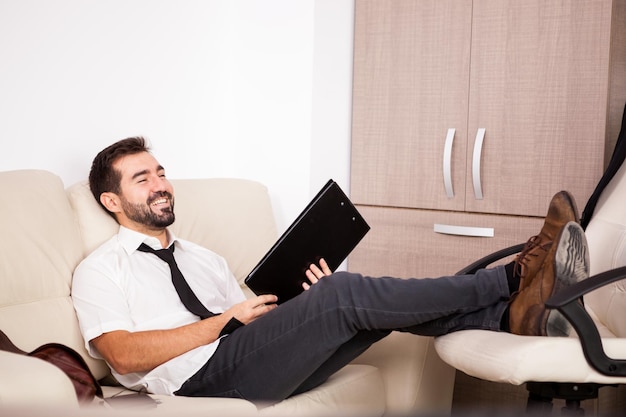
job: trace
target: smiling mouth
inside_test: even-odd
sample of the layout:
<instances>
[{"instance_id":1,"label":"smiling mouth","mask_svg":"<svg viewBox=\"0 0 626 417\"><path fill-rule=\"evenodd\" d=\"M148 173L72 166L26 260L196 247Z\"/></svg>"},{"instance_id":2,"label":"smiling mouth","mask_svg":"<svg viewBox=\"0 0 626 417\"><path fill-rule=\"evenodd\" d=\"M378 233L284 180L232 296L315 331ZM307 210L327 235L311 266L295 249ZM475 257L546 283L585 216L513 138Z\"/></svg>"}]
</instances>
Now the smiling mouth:
<instances>
[{"instance_id":1,"label":"smiling mouth","mask_svg":"<svg viewBox=\"0 0 626 417\"><path fill-rule=\"evenodd\" d=\"M160 205L168 203L168 199L166 198L158 198L150 204L150 205L154 207Z\"/></svg>"},{"instance_id":2,"label":"smiling mouth","mask_svg":"<svg viewBox=\"0 0 626 417\"><path fill-rule=\"evenodd\" d=\"M172 195L166 192L162 192L154 195L152 199L148 201L148 206L156 210L162 210L169 211L173 210L173 200Z\"/></svg>"}]
</instances>

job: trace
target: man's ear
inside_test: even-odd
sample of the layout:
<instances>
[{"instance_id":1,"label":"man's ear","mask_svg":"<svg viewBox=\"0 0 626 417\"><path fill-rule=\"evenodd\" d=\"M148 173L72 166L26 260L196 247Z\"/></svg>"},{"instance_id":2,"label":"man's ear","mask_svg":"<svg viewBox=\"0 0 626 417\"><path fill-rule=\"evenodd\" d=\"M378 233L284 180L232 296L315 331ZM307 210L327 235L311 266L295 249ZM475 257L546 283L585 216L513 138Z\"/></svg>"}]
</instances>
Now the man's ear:
<instances>
[{"instance_id":1,"label":"man's ear","mask_svg":"<svg viewBox=\"0 0 626 417\"><path fill-rule=\"evenodd\" d=\"M107 210L112 213L118 213L122 211L121 202L117 194L110 192L105 192L100 195L100 201Z\"/></svg>"}]
</instances>

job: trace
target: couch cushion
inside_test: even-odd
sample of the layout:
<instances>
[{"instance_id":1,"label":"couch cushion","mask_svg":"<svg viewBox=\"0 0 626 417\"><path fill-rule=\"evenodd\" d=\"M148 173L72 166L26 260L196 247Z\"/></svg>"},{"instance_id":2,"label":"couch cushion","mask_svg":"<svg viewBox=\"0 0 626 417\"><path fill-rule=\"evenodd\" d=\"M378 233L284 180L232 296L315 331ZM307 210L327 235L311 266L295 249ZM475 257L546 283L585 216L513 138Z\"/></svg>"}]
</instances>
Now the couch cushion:
<instances>
[{"instance_id":1,"label":"couch cushion","mask_svg":"<svg viewBox=\"0 0 626 417\"><path fill-rule=\"evenodd\" d=\"M60 178L50 172L35 170L21 170L0 173L0 203L4 214L0 218L0 228L3 232L3 237L0 241L0 327L19 348L30 351L43 344L50 342L62 343L76 349L87 359L70 296L70 287L73 271L82 257L82 248L78 227L65 194L64 186ZM97 373L106 369L91 360L90 367Z\"/></svg>"},{"instance_id":2,"label":"couch cushion","mask_svg":"<svg viewBox=\"0 0 626 417\"><path fill-rule=\"evenodd\" d=\"M132 413L137 413L144 414L151 417L156 416L183 416L187 417L192 416L204 416L208 415L221 416L242 416L257 415L257 410L253 403L242 399L222 398L182 397L159 395L150 395L156 402L156 407L147 407L120 404L116 407L111 407L107 405L103 405L103 400L96 398L89 408L96 409L103 406L118 412L113 414L117 414L127 416ZM104 398L126 395L136 395L138 394L118 386L105 386L103 389Z\"/></svg>"},{"instance_id":3,"label":"couch cushion","mask_svg":"<svg viewBox=\"0 0 626 417\"><path fill-rule=\"evenodd\" d=\"M27 171L0 172L0 203L4 209L0 221L3 237L0 241L0 276L2 276L2 290L0 294L0 307L69 295L72 272L81 258L81 245L79 232L70 207L65 196L63 185L59 177L44 171Z\"/></svg>"},{"instance_id":4,"label":"couch cushion","mask_svg":"<svg viewBox=\"0 0 626 417\"><path fill-rule=\"evenodd\" d=\"M384 414L385 408L385 391L383 381L379 370L373 366L352 364L345 367L333 375L323 384L311 391L294 396L272 406L258 409L253 403L239 399L211 398L196 398L155 395L149 395L158 402L157 408L149 410L150 415L176 416L182 413L186 416L193 415L210 410L212 415L229 415L244 416L260 414L270 416L293 416L356 415L379 416ZM103 387L105 397L128 394L132 392L120 387ZM103 400L95 399L94 406L98 405Z\"/></svg>"},{"instance_id":5,"label":"couch cushion","mask_svg":"<svg viewBox=\"0 0 626 417\"><path fill-rule=\"evenodd\" d=\"M87 182L80 182L68 188L66 193L77 220L82 241L82 258L85 257L114 235L118 231L119 227L118 223L109 215L104 210L96 201L91 193Z\"/></svg>"}]
</instances>

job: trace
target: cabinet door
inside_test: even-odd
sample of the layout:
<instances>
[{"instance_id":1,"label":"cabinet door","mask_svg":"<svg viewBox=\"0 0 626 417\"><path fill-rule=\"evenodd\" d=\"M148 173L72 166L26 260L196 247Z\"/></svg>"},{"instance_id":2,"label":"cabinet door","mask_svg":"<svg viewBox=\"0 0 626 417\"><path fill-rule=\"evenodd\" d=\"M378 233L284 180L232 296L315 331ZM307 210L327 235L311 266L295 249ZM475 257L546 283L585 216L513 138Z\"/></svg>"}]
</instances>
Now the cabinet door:
<instances>
[{"instance_id":1,"label":"cabinet door","mask_svg":"<svg viewBox=\"0 0 626 417\"><path fill-rule=\"evenodd\" d=\"M546 203L560 189L570 190L581 206L586 202L602 173L607 113L610 38L612 1L548 0L475 0L473 10L470 85L468 167L473 165L473 140L480 128L486 128L480 163L483 200L474 197L474 177L469 171L467 177L467 211L544 216Z\"/></svg>"},{"instance_id":2,"label":"cabinet door","mask_svg":"<svg viewBox=\"0 0 626 417\"><path fill-rule=\"evenodd\" d=\"M463 210L464 206L467 134L468 85L472 0L357 0L355 4L355 26L351 195L353 201L364 204ZM448 164L455 197L448 199L444 185L444 149L449 129L456 129Z\"/></svg>"},{"instance_id":3,"label":"cabinet door","mask_svg":"<svg viewBox=\"0 0 626 417\"><path fill-rule=\"evenodd\" d=\"M612 25L611 19L612 1L546 0L513 1L507 0L442 1L438 0L356 0L353 120L352 199L361 204L536 216L541 216L547 201L559 190L566 189L572 192L581 205L587 200L602 173L606 132ZM445 138L450 128L456 129L450 159L446 159ZM449 197L444 187L447 174L454 197ZM480 147L475 140L482 128L485 133Z\"/></svg>"},{"instance_id":4,"label":"cabinet door","mask_svg":"<svg viewBox=\"0 0 626 417\"><path fill-rule=\"evenodd\" d=\"M424 210L360 206L359 210L372 227L370 231L350 255L348 264L349 270L373 276L415 277L419 278L452 275L467 265L495 251L520 243L525 243L530 236L538 234L543 224L543 218L532 218ZM468 226L493 229L493 237L475 237L448 235L434 232L434 224L458 226Z\"/></svg>"}]
</instances>

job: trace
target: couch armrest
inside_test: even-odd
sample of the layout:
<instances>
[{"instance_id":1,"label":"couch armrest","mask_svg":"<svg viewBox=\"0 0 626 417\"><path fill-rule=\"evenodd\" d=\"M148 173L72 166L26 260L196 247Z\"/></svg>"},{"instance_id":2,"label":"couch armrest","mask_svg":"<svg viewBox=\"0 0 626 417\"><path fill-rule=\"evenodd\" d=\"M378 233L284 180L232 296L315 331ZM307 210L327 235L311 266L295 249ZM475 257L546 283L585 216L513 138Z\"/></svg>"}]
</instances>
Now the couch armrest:
<instances>
[{"instance_id":1,"label":"couch armrest","mask_svg":"<svg viewBox=\"0 0 626 417\"><path fill-rule=\"evenodd\" d=\"M47 407L51 406L58 407L78 407L78 402L73 385L65 373L55 366L40 359L4 351L0 351L0 391L0 408L20 408L24 407L33 408Z\"/></svg>"}]
</instances>

